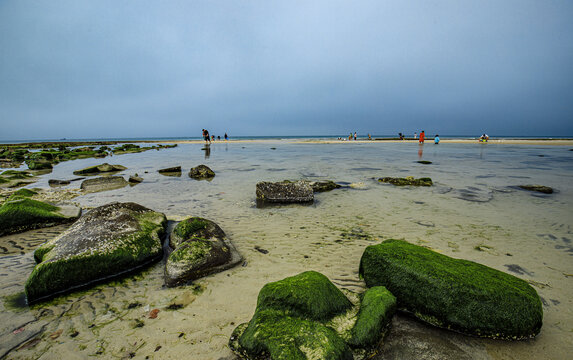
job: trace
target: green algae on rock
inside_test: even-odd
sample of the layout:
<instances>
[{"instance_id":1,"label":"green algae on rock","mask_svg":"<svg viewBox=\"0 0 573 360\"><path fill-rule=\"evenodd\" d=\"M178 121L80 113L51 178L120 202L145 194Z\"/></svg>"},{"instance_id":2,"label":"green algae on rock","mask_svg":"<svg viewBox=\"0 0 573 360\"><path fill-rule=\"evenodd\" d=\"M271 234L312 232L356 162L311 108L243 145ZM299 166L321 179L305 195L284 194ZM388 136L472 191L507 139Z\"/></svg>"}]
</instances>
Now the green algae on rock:
<instances>
[{"instance_id":1,"label":"green algae on rock","mask_svg":"<svg viewBox=\"0 0 573 360\"><path fill-rule=\"evenodd\" d=\"M379 178L378 181L385 183L389 183L398 186L432 186L433 184L431 178L422 178L416 179L411 176L403 178L395 178L389 177Z\"/></svg>"},{"instance_id":2,"label":"green algae on rock","mask_svg":"<svg viewBox=\"0 0 573 360\"><path fill-rule=\"evenodd\" d=\"M127 168L121 165L111 165L107 163L102 164L88 167L83 169L74 171L73 174L76 175L95 175L103 173L116 172L122 171L127 169Z\"/></svg>"},{"instance_id":3,"label":"green algae on rock","mask_svg":"<svg viewBox=\"0 0 573 360\"><path fill-rule=\"evenodd\" d=\"M383 337L395 310L395 300L391 294L382 287L369 290L370 294L364 294L362 305L358 305L358 296L353 297L357 299L353 303L325 276L317 272L309 271L265 285L260 291L254 316L249 323L239 325L232 334L229 345L233 351L243 358L254 359L353 359L353 350L357 353L362 353L378 344Z\"/></svg>"},{"instance_id":4,"label":"green algae on rock","mask_svg":"<svg viewBox=\"0 0 573 360\"><path fill-rule=\"evenodd\" d=\"M384 334L389 328L392 318L396 311L396 299L394 295L383 286L376 286L367 290L363 295L360 308L355 325L352 329L349 344L355 347L375 346L380 340L380 334Z\"/></svg>"},{"instance_id":5,"label":"green algae on rock","mask_svg":"<svg viewBox=\"0 0 573 360\"><path fill-rule=\"evenodd\" d=\"M536 291L525 281L516 277L471 261L452 258L404 241L391 239L366 248L361 260L359 272L369 287L383 285L396 296L399 308L433 325L472 335L483 337L509 339L520 339L531 338L537 335L541 329L543 313L541 301Z\"/></svg>"},{"instance_id":6,"label":"green algae on rock","mask_svg":"<svg viewBox=\"0 0 573 360\"><path fill-rule=\"evenodd\" d=\"M165 267L165 277L166 285L170 287L177 286L207 275L222 271L235 266L243 259L220 227L215 223L207 219L196 217L191 217L180 222L174 227L170 235L170 247L175 250L169 255Z\"/></svg>"},{"instance_id":7,"label":"green algae on rock","mask_svg":"<svg viewBox=\"0 0 573 360\"><path fill-rule=\"evenodd\" d=\"M162 240L167 222L164 214L155 212L135 203L111 203L91 210L63 233L59 236L45 243L35 251L34 256L38 263L27 280L25 290L29 302L35 302L96 282L125 274L162 258Z\"/></svg>"},{"instance_id":8,"label":"green algae on rock","mask_svg":"<svg viewBox=\"0 0 573 360\"><path fill-rule=\"evenodd\" d=\"M207 166L202 164L190 169L188 176L197 180L204 180L202 179L209 180L216 176L215 175L214 171Z\"/></svg>"},{"instance_id":9,"label":"green algae on rock","mask_svg":"<svg viewBox=\"0 0 573 360\"><path fill-rule=\"evenodd\" d=\"M38 194L34 191L26 189L20 189L11 195L0 207L0 236L8 234L21 232L33 229L52 226L59 224L73 221L79 217L81 209L75 206L57 206L44 202L32 199L31 196Z\"/></svg>"}]
</instances>

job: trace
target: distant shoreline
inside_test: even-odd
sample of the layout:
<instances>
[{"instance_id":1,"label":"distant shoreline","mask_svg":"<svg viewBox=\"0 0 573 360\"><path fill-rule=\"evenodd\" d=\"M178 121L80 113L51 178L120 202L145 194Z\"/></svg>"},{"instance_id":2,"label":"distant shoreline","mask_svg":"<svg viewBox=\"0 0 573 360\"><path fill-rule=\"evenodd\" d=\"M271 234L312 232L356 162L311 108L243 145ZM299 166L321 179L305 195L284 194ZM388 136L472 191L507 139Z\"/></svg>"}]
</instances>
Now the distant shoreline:
<instances>
[{"instance_id":1,"label":"distant shoreline","mask_svg":"<svg viewBox=\"0 0 573 360\"><path fill-rule=\"evenodd\" d=\"M69 147L86 146L94 145L99 146L120 144L127 143L152 143L191 144L204 143L204 140L198 139L176 139L170 140L166 139L148 140L120 140L68 141L64 140L60 141L39 141L4 143L0 143L0 147L22 147L33 148L56 147L62 144ZM418 139L409 138L402 140L390 137L386 138L374 138L371 140L364 138L359 138L355 140L328 138L269 138L265 139L257 138L250 139L246 138L231 139L227 141L223 140L216 140L212 142L213 144L226 143L274 143L279 142L303 144L308 143L323 144L362 143L418 143ZM524 145L550 145L573 146L573 138L494 138L490 138L488 142L484 143L480 142L476 139L448 138L440 138L440 144L480 144L484 145L491 144ZM426 138L426 144L433 144L433 137Z\"/></svg>"}]
</instances>

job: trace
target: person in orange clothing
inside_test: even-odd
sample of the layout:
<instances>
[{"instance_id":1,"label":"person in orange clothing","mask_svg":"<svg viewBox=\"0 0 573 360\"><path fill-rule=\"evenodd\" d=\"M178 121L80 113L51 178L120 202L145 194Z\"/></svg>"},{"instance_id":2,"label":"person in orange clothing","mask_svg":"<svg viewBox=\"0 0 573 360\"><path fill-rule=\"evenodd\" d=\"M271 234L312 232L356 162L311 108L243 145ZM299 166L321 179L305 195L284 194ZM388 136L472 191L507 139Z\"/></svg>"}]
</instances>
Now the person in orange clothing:
<instances>
[{"instance_id":1,"label":"person in orange clothing","mask_svg":"<svg viewBox=\"0 0 573 360\"><path fill-rule=\"evenodd\" d=\"M423 130L422 130L419 136L419 143L423 144L424 142L425 134Z\"/></svg>"}]
</instances>

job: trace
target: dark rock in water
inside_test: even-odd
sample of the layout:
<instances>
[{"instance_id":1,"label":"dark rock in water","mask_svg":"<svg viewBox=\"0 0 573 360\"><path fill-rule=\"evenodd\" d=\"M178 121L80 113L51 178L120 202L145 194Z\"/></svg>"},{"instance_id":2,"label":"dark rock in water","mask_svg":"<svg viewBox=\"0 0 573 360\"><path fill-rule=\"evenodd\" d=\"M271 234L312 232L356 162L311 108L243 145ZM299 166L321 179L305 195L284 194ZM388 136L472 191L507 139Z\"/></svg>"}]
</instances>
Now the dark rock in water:
<instances>
[{"instance_id":1,"label":"dark rock in water","mask_svg":"<svg viewBox=\"0 0 573 360\"><path fill-rule=\"evenodd\" d=\"M58 186L63 186L68 185L72 182L69 180L65 180L49 179L48 182L49 186L55 187Z\"/></svg>"},{"instance_id":2,"label":"dark rock in water","mask_svg":"<svg viewBox=\"0 0 573 360\"><path fill-rule=\"evenodd\" d=\"M417 161L417 163L424 164L432 164L432 163L431 161L423 160L419 160L421 161Z\"/></svg>"},{"instance_id":3,"label":"dark rock in water","mask_svg":"<svg viewBox=\"0 0 573 360\"><path fill-rule=\"evenodd\" d=\"M209 220L197 217L193 217L182 221L173 228L170 238L170 246L175 249L168 257L165 268L165 277L166 285L170 287L184 284L204 276L225 270L235 266L242 261L242 258L228 239L222 229L215 223Z\"/></svg>"},{"instance_id":4,"label":"dark rock in water","mask_svg":"<svg viewBox=\"0 0 573 360\"><path fill-rule=\"evenodd\" d=\"M308 181L309 185L313 188L313 192L323 192L330 191L334 189L341 188L341 185L337 184L334 182L330 180L324 180L320 181Z\"/></svg>"},{"instance_id":5,"label":"dark rock in water","mask_svg":"<svg viewBox=\"0 0 573 360\"><path fill-rule=\"evenodd\" d=\"M200 180L203 179L212 179L215 175L215 174L210 168L203 164L198 166L191 169L189 173L189 177Z\"/></svg>"},{"instance_id":6,"label":"dark rock in water","mask_svg":"<svg viewBox=\"0 0 573 360\"><path fill-rule=\"evenodd\" d=\"M353 359L353 348L363 355L375 349L387 332L396 308L396 298L383 287L376 287L365 291L361 304L359 295L348 292L349 298L322 274L313 271L309 271L275 282L266 284L260 291L254 316L249 323L239 325L232 334L229 345L234 352L242 358L251 359L259 358L282 359Z\"/></svg>"},{"instance_id":7,"label":"dark rock in water","mask_svg":"<svg viewBox=\"0 0 573 360\"><path fill-rule=\"evenodd\" d=\"M268 254L269 252L269 251L265 249L258 246L255 246L255 250L256 250L261 253L264 254Z\"/></svg>"},{"instance_id":8,"label":"dark rock in water","mask_svg":"<svg viewBox=\"0 0 573 360\"><path fill-rule=\"evenodd\" d=\"M172 167L158 170L159 173L162 174L177 173L181 173L181 166L176 166L178 167Z\"/></svg>"},{"instance_id":9,"label":"dark rock in water","mask_svg":"<svg viewBox=\"0 0 573 360\"><path fill-rule=\"evenodd\" d=\"M378 181L385 183L389 183L398 186L432 186L433 182L432 182L431 178L422 178L416 179L411 176L404 178L395 178L389 177L379 178Z\"/></svg>"},{"instance_id":10,"label":"dark rock in water","mask_svg":"<svg viewBox=\"0 0 573 360\"><path fill-rule=\"evenodd\" d=\"M83 190L87 192L97 192L118 189L126 186L128 183L123 177L119 176L110 176L106 177L101 177L92 179L88 179L83 181L80 187Z\"/></svg>"},{"instance_id":11,"label":"dark rock in water","mask_svg":"<svg viewBox=\"0 0 573 360\"><path fill-rule=\"evenodd\" d=\"M112 203L91 210L59 236L41 245L33 254L37 264L26 282L25 289L29 302L34 302L92 283L120 275L161 259L162 255L162 240L167 222L164 214L158 213L134 203Z\"/></svg>"},{"instance_id":12,"label":"dark rock in water","mask_svg":"<svg viewBox=\"0 0 573 360\"><path fill-rule=\"evenodd\" d=\"M256 184L256 193L257 201L263 203L308 203L314 201L314 194L313 189L308 182L302 181L291 182L289 181L285 181L281 182L260 182Z\"/></svg>"},{"instance_id":13,"label":"dark rock in water","mask_svg":"<svg viewBox=\"0 0 573 360\"><path fill-rule=\"evenodd\" d=\"M144 179L138 176L138 174L134 174L136 175L131 175L128 180L129 183L132 184L137 184L143 182Z\"/></svg>"},{"instance_id":14,"label":"dark rock in water","mask_svg":"<svg viewBox=\"0 0 573 360\"><path fill-rule=\"evenodd\" d=\"M74 175L97 175L97 174L113 172L126 170L127 168L125 166L119 165L111 165L107 163L104 163L104 164L92 166L88 167L84 169L74 171Z\"/></svg>"},{"instance_id":15,"label":"dark rock in water","mask_svg":"<svg viewBox=\"0 0 573 360\"><path fill-rule=\"evenodd\" d=\"M525 190L538 192L547 194L551 194L554 192L553 188L547 186L539 185L519 185L518 187Z\"/></svg>"},{"instance_id":16,"label":"dark rock in water","mask_svg":"<svg viewBox=\"0 0 573 360\"><path fill-rule=\"evenodd\" d=\"M401 240L387 240L378 245L368 246L362 256L359 271L368 286L385 286L396 296L399 308L433 325L467 334L483 337L509 339L519 339L532 338L538 334L542 325L543 312L540 298L535 290L525 281L516 277L474 262L452 258Z\"/></svg>"},{"instance_id":17,"label":"dark rock in water","mask_svg":"<svg viewBox=\"0 0 573 360\"><path fill-rule=\"evenodd\" d=\"M33 229L47 227L74 221L80 216L81 210L79 207L70 205L61 205L57 206L32 199L36 192L26 189L20 189L11 195L0 207L0 236L21 232Z\"/></svg>"}]
</instances>

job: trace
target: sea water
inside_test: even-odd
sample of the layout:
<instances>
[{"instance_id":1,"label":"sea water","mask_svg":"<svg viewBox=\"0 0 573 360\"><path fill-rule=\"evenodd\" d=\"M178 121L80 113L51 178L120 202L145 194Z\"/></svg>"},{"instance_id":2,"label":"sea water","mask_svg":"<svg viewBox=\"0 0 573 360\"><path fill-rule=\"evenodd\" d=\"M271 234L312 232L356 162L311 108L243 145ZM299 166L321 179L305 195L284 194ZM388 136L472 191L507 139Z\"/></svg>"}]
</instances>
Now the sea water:
<instances>
[{"instance_id":1,"label":"sea water","mask_svg":"<svg viewBox=\"0 0 573 360\"><path fill-rule=\"evenodd\" d=\"M473 338L428 326L401 314L396 317L379 359L415 357L497 359L567 358L573 351L573 181L573 152L562 146L486 144L427 144L372 142L344 142L328 144L290 139L247 142L216 142L207 148L202 144L181 144L176 148L97 159L84 159L61 163L31 187L48 188L48 179L74 179L73 171L104 162L126 166L123 176L137 174L145 180L140 184L115 190L83 195L72 200L87 209L115 201L132 201L166 214L171 221L194 215L217 221L246 260L238 267L207 277L186 286L170 289L163 287L163 261L133 276L59 297L49 302L29 307L19 304L24 284L33 267L33 249L66 227L46 229L1 238L6 248L15 249L0 257L0 287L3 298L0 307L0 356L8 352L8 358L86 358L91 356L172 359L187 357L202 359L234 358L226 344L234 328L252 317L262 285L311 269L325 274L339 287L359 292L365 288L357 273L363 248L389 238L403 239L453 257L475 261L529 281L543 299L544 324L540 334L533 340L512 342ZM279 181L287 179L332 180L343 185L341 189L315 194L315 203L309 206L294 205L257 208L254 189L258 181ZM432 177L433 187L398 187L377 181L378 177ZM198 181L187 177L189 169L202 163L217 173L211 181ZM517 185L539 184L555 188L554 194L540 194L519 189ZM160 175L156 170L182 165L181 177ZM153 308L160 310L156 318L148 317ZM65 188L79 188L79 180Z\"/></svg>"}]
</instances>

